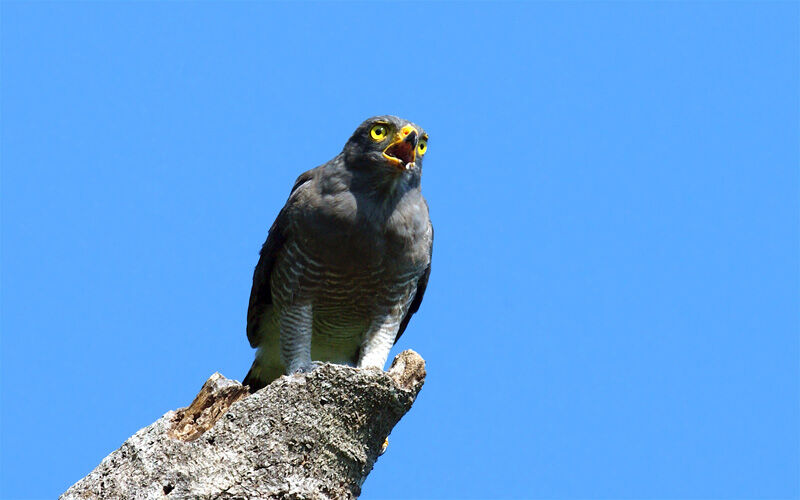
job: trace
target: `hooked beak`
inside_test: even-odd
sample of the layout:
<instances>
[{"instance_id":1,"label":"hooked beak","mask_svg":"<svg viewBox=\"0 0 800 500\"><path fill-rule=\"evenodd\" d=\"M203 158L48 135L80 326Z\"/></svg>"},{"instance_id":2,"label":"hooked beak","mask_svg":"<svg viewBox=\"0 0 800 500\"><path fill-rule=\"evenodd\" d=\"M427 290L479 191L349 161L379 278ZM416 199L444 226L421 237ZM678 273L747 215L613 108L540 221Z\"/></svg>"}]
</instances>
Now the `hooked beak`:
<instances>
[{"instance_id":1,"label":"hooked beak","mask_svg":"<svg viewBox=\"0 0 800 500\"><path fill-rule=\"evenodd\" d=\"M398 133L395 138L395 141L384 150L383 155L390 163L401 170L409 170L415 166L416 151L419 138L417 130L410 125L405 125Z\"/></svg>"}]
</instances>

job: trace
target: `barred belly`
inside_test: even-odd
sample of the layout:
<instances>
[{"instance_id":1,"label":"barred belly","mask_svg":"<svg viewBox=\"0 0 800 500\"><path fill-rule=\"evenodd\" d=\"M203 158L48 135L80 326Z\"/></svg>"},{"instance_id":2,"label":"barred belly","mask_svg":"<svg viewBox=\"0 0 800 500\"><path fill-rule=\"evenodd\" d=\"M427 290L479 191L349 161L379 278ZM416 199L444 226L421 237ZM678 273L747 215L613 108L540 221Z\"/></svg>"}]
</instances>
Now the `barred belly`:
<instances>
[{"instance_id":1,"label":"barred belly","mask_svg":"<svg viewBox=\"0 0 800 500\"><path fill-rule=\"evenodd\" d=\"M286 253L276 269L281 276L280 282L284 285L273 290L279 306L290 303L310 303L312 308L313 326L311 357L315 360L354 365L358 362L359 351L366 332L377 324L401 321L413 297L420 271L415 269L402 273L391 273L383 266L367 266L357 269L338 269L324 265L293 242L285 247Z\"/></svg>"}]
</instances>

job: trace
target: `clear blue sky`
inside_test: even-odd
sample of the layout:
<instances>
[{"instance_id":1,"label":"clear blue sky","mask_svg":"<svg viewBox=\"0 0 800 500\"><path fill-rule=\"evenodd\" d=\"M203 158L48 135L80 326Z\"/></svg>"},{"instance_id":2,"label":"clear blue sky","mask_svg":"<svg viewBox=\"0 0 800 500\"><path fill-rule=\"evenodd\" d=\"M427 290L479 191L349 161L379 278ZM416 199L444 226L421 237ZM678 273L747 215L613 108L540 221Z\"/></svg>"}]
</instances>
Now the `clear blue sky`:
<instances>
[{"instance_id":1,"label":"clear blue sky","mask_svg":"<svg viewBox=\"0 0 800 500\"><path fill-rule=\"evenodd\" d=\"M244 334L246 307L258 251L297 174L335 156L358 123L370 115L392 113L420 123L431 135L422 183L436 229L433 272L423 306L394 352L413 347L428 360L428 380L413 409L394 430L390 447L364 485L364 499L413 497L660 498L775 498L800 496L799 423L798 77L800 9L797 3L410 3L376 4L3 2L2 21L2 498L53 497L84 475L135 431L190 400L211 372L242 379L253 356Z\"/></svg>"}]
</instances>

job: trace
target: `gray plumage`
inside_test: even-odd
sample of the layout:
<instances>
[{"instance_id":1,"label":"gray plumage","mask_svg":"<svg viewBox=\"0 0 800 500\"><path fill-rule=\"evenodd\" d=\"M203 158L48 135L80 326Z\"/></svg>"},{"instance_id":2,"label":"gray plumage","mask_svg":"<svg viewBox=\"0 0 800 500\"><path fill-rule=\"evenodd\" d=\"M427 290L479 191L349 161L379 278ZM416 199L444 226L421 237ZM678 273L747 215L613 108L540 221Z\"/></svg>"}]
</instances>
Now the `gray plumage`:
<instances>
[{"instance_id":1,"label":"gray plumage","mask_svg":"<svg viewBox=\"0 0 800 500\"><path fill-rule=\"evenodd\" d=\"M415 124L393 116L381 116L368 119L358 127L340 154L328 162L299 176L284 207L271 227L254 274L247 320L247 335L252 347L258 348L255 361L244 381L254 391L283 374L312 370L316 360L383 369L391 347L405 330L412 315L419 309L430 273L433 235L427 204L420 191L422 158L427 148L427 134Z\"/></svg>"}]
</instances>

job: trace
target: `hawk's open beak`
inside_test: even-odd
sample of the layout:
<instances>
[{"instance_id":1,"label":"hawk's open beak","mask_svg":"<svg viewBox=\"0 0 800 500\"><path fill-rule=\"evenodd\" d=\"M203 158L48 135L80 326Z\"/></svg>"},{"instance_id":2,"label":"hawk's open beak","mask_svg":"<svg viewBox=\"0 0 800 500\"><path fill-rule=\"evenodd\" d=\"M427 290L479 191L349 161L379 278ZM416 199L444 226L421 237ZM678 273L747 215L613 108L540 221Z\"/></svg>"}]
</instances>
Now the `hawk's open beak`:
<instances>
[{"instance_id":1,"label":"hawk's open beak","mask_svg":"<svg viewBox=\"0 0 800 500\"><path fill-rule=\"evenodd\" d=\"M418 141L418 134L415 128L407 124L400 130L392 144L385 149L383 154L385 158L398 168L407 170L413 168L415 160Z\"/></svg>"}]
</instances>

